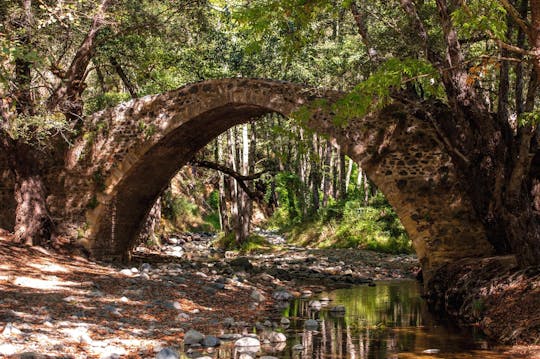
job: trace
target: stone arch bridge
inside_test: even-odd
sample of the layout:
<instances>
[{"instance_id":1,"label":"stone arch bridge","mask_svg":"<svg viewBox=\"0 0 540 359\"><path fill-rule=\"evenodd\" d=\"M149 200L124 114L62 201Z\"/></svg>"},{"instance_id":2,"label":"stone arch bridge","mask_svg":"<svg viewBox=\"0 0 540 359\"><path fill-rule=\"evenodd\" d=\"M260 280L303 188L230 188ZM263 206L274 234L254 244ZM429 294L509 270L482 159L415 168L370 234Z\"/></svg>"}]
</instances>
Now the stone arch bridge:
<instances>
[{"instance_id":1,"label":"stone arch bridge","mask_svg":"<svg viewBox=\"0 0 540 359\"><path fill-rule=\"evenodd\" d=\"M331 103L337 100L341 94L290 83L269 80L235 78L194 83L163 94L143 97L97 113L87 121L83 136L68 151L63 168L54 170L47 178L53 192L48 200L53 217L60 218L63 230L79 237L97 258L108 259L124 257L132 247L145 217L158 196L178 170L200 149L228 128L272 112L288 115L301 107L321 98ZM450 157L432 125L426 120L412 114L405 105L397 103L361 119L352 120L344 127L334 127L330 110L322 107L315 111L307 125L317 132L335 138L346 154L361 165L371 179L385 195L398 214L412 241L425 273L431 273L443 264L465 257L482 257L493 252L492 246L488 243L483 226L477 219Z\"/></svg>"}]
</instances>

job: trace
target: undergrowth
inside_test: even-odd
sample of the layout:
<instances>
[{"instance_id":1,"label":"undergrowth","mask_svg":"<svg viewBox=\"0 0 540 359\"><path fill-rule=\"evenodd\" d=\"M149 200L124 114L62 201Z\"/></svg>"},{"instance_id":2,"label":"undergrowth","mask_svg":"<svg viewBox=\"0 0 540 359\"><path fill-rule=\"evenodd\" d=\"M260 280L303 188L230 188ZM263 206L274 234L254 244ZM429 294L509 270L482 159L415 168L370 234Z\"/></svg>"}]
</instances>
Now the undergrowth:
<instances>
[{"instance_id":1,"label":"undergrowth","mask_svg":"<svg viewBox=\"0 0 540 359\"><path fill-rule=\"evenodd\" d=\"M372 198L366 206L360 199L337 202L321 211L319 215L312 219L301 223L294 223L282 229L287 233L288 240L296 245L320 248L356 248L367 249L389 253L412 253L412 245L403 227L394 211L381 194Z\"/></svg>"}]
</instances>

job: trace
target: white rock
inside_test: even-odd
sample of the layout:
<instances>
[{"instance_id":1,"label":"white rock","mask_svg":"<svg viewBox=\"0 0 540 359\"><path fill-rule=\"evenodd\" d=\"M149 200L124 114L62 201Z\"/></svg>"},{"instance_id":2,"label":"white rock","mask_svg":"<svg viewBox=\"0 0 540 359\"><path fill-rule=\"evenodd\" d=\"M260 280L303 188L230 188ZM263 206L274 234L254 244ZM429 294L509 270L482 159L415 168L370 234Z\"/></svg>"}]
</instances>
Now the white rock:
<instances>
[{"instance_id":1,"label":"white rock","mask_svg":"<svg viewBox=\"0 0 540 359\"><path fill-rule=\"evenodd\" d=\"M280 321L281 324L286 326L290 325L290 320L286 317L282 317Z\"/></svg>"},{"instance_id":2,"label":"white rock","mask_svg":"<svg viewBox=\"0 0 540 359\"><path fill-rule=\"evenodd\" d=\"M129 269L123 269L120 271L120 275L121 273L122 275L131 277L133 274L131 270Z\"/></svg>"},{"instance_id":3,"label":"white rock","mask_svg":"<svg viewBox=\"0 0 540 359\"><path fill-rule=\"evenodd\" d=\"M300 351L304 349L304 346L301 344L297 344L293 346L292 349L292 350L296 351Z\"/></svg>"},{"instance_id":4,"label":"white rock","mask_svg":"<svg viewBox=\"0 0 540 359\"><path fill-rule=\"evenodd\" d=\"M260 347L260 342L258 339L251 337L242 337L235 342L234 346L237 347Z\"/></svg>"},{"instance_id":5,"label":"white rock","mask_svg":"<svg viewBox=\"0 0 540 359\"><path fill-rule=\"evenodd\" d=\"M286 342L287 338L286 337L283 333L277 332L272 332L267 335L268 339L271 343L275 343Z\"/></svg>"},{"instance_id":6,"label":"white rock","mask_svg":"<svg viewBox=\"0 0 540 359\"><path fill-rule=\"evenodd\" d=\"M321 302L317 300L314 300L309 302L309 305L312 310L318 311L320 310L322 306Z\"/></svg>"},{"instance_id":7,"label":"white rock","mask_svg":"<svg viewBox=\"0 0 540 359\"><path fill-rule=\"evenodd\" d=\"M18 329L11 323L7 323L2 332L2 335L6 337L9 337L15 335L20 335L22 332Z\"/></svg>"}]
</instances>

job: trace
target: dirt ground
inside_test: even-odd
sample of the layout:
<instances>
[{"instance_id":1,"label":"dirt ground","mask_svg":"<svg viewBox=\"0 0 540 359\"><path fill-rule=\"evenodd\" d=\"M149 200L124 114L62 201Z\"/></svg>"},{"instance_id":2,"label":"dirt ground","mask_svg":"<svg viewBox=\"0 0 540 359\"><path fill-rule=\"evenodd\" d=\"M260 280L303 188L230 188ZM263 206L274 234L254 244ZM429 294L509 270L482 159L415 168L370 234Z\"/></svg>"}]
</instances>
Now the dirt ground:
<instances>
[{"instance_id":1,"label":"dirt ground","mask_svg":"<svg viewBox=\"0 0 540 359\"><path fill-rule=\"evenodd\" d=\"M240 322L253 323L266 318L273 309L272 291L281 288L301 290L307 289L318 290L312 286L299 287L285 281L264 274L254 275L240 281L219 281L220 274L209 266L201 266L190 263L191 259L180 261L151 252L143 253L138 262L130 267L118 267L90 260L81 255L63 254L38 247L30 248L11 243L6 236L0 238L0 357L21 357L20 353L28 353L26 358L153 358L162 347L178 346L186 330L193 328L208 333L218 334L225 318L231 317ZM412 268L409 264L407 274L400 273L398 267L391 263L381 267L382 258L377 254L366 254L359 257L372 259L377 266L371 273L377 273L382 278L386 274L393 276L411 275ZM530 347L515 347L512 354L524 358L540 358L540 351ZM256 289L265 299L254 303L253 293ZM149 263L153 271L146 272L141 262ZM216 283L222 286L221 290L214 290Z\"/></svg>"}]
</instances>

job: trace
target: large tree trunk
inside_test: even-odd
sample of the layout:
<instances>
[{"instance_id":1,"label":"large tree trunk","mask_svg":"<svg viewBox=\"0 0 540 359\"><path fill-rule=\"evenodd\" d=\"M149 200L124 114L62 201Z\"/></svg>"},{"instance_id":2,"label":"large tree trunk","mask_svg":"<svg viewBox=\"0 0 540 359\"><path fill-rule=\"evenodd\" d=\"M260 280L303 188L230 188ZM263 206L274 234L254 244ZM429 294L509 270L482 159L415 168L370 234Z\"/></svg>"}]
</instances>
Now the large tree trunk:
<instances>
[{"instance_id":1,"label":"large tree trunk","mask_svg":"<svg viewBox=\"0 0 540 359\"><path fill-rule=\"evenodd\" d=\"M41 175L39 154L32 148L25 144L17 143L12 145L9 154L10 165L15 175L16 182L14 190L17 205L15 216L15 240L28 245L42 245L50 241L53 228L53 224L48 209L46 201L46 188Z\"/></svg>"}]
</instances>

